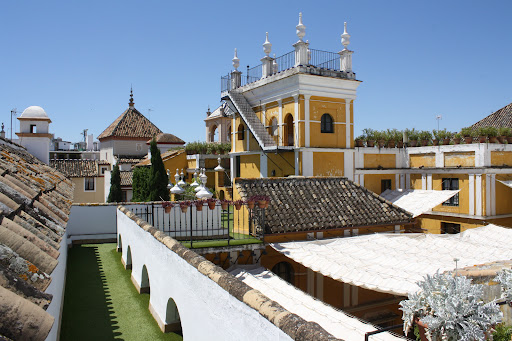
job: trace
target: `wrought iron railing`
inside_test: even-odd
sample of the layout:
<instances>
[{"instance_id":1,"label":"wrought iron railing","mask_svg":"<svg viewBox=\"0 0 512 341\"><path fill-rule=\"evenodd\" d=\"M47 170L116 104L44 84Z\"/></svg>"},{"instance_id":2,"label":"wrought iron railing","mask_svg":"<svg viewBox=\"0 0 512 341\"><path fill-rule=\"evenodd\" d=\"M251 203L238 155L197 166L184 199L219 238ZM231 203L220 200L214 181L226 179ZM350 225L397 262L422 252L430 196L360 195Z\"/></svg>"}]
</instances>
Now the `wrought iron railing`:
<instances>
[{"instance_id":1,"label":"wrought iron railing","mask_svg":"<svg viewBox=\"0 0 512 341\"><path fill-rule=\"evenodd\" d=\"M206 202L202 206L198 207L194 204L183 210L178 203L163 202L165 203L152 203L134 208L133 212L139 217L144 220L163 233L181 242L186 246L192 248L237 245L248 243L262 243L264 239L265 213L265 208L249 208L246 203L236 207L232 204L226 206L218 202L210 208Z\"/></svg>"},{"instance_id":2,"label":"wrought iron railing","mask_svg":"<svg viewBox=\"0 0 512 341\"><path fill-rule=\"evenodd\" d=\"M310 57L309 65L312 66L324 69L336 70L340 70L340 55L337 53L313 49L309 49ZM273 74L281 72L294 67L295 65L295 51L291 51L279 57L275 58L275 64L277 64L277 69L273 69ZM262 78L262 64L260 64L250 69L248 65L246 72L241 75L241 87L259 80ZM231 89L231 74L221 77L221 93Z\"/></svg>"}]
</instances>

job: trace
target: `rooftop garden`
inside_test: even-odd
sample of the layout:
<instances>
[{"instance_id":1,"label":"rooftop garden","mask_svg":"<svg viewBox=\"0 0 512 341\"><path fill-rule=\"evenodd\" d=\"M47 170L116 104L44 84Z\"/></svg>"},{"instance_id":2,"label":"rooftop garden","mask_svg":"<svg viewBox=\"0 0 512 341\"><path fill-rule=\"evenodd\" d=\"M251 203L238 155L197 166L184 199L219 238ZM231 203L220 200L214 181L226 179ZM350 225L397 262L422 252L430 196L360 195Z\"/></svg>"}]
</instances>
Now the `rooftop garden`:
<instances>
[{"instance_id":1,"label":"rooftop garden","mask_svg":"<svg viewBox=\"0 0 512 341\"><path fill-rule=\"evenodd\" d=\"M512 129L508 127L494 128L496 127L481 127L477 129L466 127L459 132L450 132L445 129L439 130L416 130L415 128L403 130L394 129L380 130L376 130L369 128L363 129L363 133L355 139L355 143L356 147L387 147L392 148L396 147L401 148L405 146L404 142L404 138L408 139L407 146L411 147L422 146L428 146L481 143L497 143L508 144L512 143Z\"/></svg>"},{"instance_id":2,"label":"rooftop garden","mask_svg":"<svg viewBox=\"0 0 512 341\"><path fill-rule=\"evenodd\" d=\"M188 155L199 154L215 154L219 155L228 154L231 150L231 143L212 143L196 141L194 142L190 142L185 145L185 150Z\"/></svg>"}]
</instances>

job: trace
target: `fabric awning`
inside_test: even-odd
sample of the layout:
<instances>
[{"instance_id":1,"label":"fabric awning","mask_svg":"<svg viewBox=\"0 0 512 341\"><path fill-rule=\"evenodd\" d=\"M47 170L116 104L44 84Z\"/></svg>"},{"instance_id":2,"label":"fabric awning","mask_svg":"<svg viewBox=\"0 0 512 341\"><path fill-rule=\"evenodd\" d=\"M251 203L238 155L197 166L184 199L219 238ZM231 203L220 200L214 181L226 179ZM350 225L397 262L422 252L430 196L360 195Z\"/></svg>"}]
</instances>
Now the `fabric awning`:
<instances>
[{"instance_id":1,"label":"fabric awning","mask_svg":"<svg viewBox=\"0 0 512 341\"><path fill-rule=\"evenodd\" d=\"M316 322L328 332L339 339L350 340L363 340L366 332L377 330L378 328L370 323L364 322L314 298L264 268L260 267L256 268L245 267L243 268L235 268L229 272L251 287L257 290L278 303L287 310L300 316L304 319L308 321ZM392 341L403 340L402 338L387 332L383 332L372 336L370 340L387 341Z\"/></svg>"},{"instance_id":2,"label":"fabric awning","mask_svg":"<svg viewBox=\"0 0 512 341\"><path fill-rule=\"evenodd\" d=\"M486 226L468 230L462 233L453 235L417 234L376 234L323 240L277 243L269 244L275 249L288 257L312 270L339 281L376 291L405 296L418 290L417 282L423 279L424 275L454 270L456 266L455 259L459 268L467 267L494 261L512 259L512 230L494 225Z\"/></svg>"},{"instance_id":3,"label":"fabric awning","mask_svg":"<svg viewBox=\"0 0 512 341\"><path fill-rule=\"evenodd\" d=\"M435 207L446 201L459 192L459 190L414 190L411 189L407 190L387 190L382 193L381 196L395 205L413 214L413 217L415 217L432 210Z\"/></svg>"}]
</instances>

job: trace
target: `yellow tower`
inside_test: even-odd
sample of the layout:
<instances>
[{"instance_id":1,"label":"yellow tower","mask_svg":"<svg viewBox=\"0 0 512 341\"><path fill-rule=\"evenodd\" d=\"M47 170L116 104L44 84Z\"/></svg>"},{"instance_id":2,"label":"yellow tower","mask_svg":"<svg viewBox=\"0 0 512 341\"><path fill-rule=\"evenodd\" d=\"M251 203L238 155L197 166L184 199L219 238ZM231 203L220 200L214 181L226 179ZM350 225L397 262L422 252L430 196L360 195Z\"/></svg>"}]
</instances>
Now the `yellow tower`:
<instances>
[{"instance_id":1,"label":"yellow tower","mask_svg":"<svg viewBox=\"0 0 512 341\"><path fill-rule=\"evenodd\" d=\"M359 81L355 79L355 74L352 70L352 52L347 47L350 42L350 36L345 29L341 39L344 49L337 53L310 49L309 42L304 40L306 26L302 22L302 13L295 31L299 39L293 46L294 50L277 58L270 56L272 46L267 35L263 48L265 55L261 60L262 64L248 70L245 75L238 71L239 63L236 48L233 60L234 71L222 78L222 98L226 103L226 113L232 120L231 139L232 143L231 160L231 173L234 177L254 178L261 177L275 177L295 175L306 176L345 176L353 181L354 157L353 132L354 126L353 106Z\"/></svg>"}]
</instances>

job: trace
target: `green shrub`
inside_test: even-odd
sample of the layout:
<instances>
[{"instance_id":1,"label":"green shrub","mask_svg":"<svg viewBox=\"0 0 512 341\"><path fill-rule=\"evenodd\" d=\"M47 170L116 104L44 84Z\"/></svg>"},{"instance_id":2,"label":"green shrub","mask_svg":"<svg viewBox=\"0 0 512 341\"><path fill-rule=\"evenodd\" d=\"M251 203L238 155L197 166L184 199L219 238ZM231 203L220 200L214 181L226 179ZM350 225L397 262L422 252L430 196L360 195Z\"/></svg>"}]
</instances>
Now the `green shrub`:
<instances>
[{"instance_id":1,"label":"green shrub","mask_svg":"<svg viewBox=\"0 0 512 341\"><path fill-rule=\"evenodd\" d=\"M121 182L119 166L120 165L116 164L113 169L111 174L110 185L110 190L107 202L122 202L122 197Z\"/></svg>"}]
</instances>

